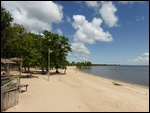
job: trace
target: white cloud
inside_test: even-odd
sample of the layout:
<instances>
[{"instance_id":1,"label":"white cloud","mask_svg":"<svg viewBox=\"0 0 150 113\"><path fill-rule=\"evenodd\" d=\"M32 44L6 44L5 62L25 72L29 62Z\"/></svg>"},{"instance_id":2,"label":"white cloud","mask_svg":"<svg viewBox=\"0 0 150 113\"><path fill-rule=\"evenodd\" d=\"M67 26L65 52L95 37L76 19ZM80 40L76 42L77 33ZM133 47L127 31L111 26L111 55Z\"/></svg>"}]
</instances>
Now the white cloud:
<instances>
[{"instance_id":1,"label":"white cloud","mask_svg":"<svg viewBox=\"0 0 150 113\"><path fill-rule=\"evenodd\" d=\"M115 14L115 13L117 10L117 9L113 4L112 2L101 2L102 4L101 8L99 10L100 15L101 13L102 18L104 21L107 26L108 24L108 27L113 27L120 26L116 23L118 22L118 18Z\"/></svg>"},{"instance_id":2,"label":"white cloud","mask_svg":"<svg viewBox=\"0 0 150 113\"><path fill-rule=\"evenodd\" d=\"M75 15L73 16L74 22L72 24L75 29L77 30L75 34L74 35L74 39L76 42L80 42L92 44L96 42L94 41L100 41L111 42L113 39L111 35L108 31L106 32L104 32L102 28L100 26L102 22L103 21L99 18L95 18L95 16L92 21L93 22L88 22L84 16L82 15Z\"/></svg>"},{"instance_id":3,"label":"white cloud","mask_svg":"<svg viewBox=\"0 0 150 113\"><path fill-rule=\"evenodd\" d=\"M85 2L89 8L93 8L94 9L96 14L100 14L105 23L108 27L114 27L121 26L117 24L118 20L118 18L115 14L117 10L117 9L113 3L114 2L108 1L110 2L104 1L85 1Z\"/></svg>"},{"instance_id":4,"label":"white cloud","mask_svg":"<svg viewBox=\"0 0 150 113\"><path fill-rule=\"evenodd\" d=\"M61 31L62 30L57 28L57 31L56 31L59 36L62 36L63 34L63 32Z\"/></svg>"},{"instance_id":5,"label":"white cloud","mask_svg":"<svg viewBox=\"0 0 150 113\"><path fill-rule=\"evenodd\" d=\"M147 52L148 53L143 53L142 56L144 56L149 57L149 53Z\"/></svg>"},{"instance_id":6,"label":"white cloud","mask_svg":"<svg viewBox=\"0 0 150 113\"><path fill-rule=\"evenodd\" d=\"M146 1L118 1L123 4L127 4L140 3L144 3Z\"/></svg>"},{"instance_id":7,"label":"white cloud","mask_svg":"<svg viewBox=\"0 0 150 113\"><path fill-rule=\"evenodd\" d=\"M144 64L148 64L149 62L149 53L147 52L148 53L143 53L142 55L135 58L129 59L128 60L129 63L135 63Z\"/></svg>"},{"instance_id":8,"label":"white cloud","mask_svg":"<svg viewBox=\"0 0 150 113\"><path fill-rule=\"evenodd\" d=\"M85 3L86 3L88 7L96 8L100 5L98 5L98 1L85 1Z\"/></svg>"},{"instance_id":9,"label":"white cloud","mask_svg":"<svg viewBox=\"0 0 150 113\"><path fill-rule=\"evenodd\" d=\"M75 34L73 35L74 41L74 43L72 43L72 49L74 53L74 54L78 60L83 61L88 61L88 59L87 58L90 53L90 52L87 47L85 47L84 43L93 44L97 41L109 42L113 41L113 39L111 35L108 31L104 32L102 28L99 26L102 24L102 20L99 18L93 18L92 22L88 22L85 17L86 16L80 15L73 15L73 21L72 25L76 30Z\"/></svg>"},{"instance_id":10,"label":"white cloud","mask_svg":"<svg viewBox=\"0 0 150 113\"><path fill-rule=\"evenodd\" d=\"M72 24L75 29L79 28L81 26L85 20L85 16L81 15L73 15L74 22Z\"/></svg>"},{"instance_id":11,"label":"white cloud","mask_svg":"<svg viewBox=\"0 0 150 113\"><path fill-rule=\"evenodd\" d=\"M85 47L84 43L80 42L74 42L76 43L72 43L71 46L73 52L73 56L75 56L74 61L78 62L79 61L88 61L87 58L89 54L91 54L89 50L87 50L89 49Z\"/></svg>"},{"instance_id":12,"label":"white cloud","mask_svg":"<svg viewBox=\"0 0 150 113\"><path fill-rule=\"evenodd\" d=\"M16 23L24 25L28 33L29 32L33 32L35 33L42 30L49 30L51 31L53 22L54 23L60 23L62 21L63 15L63 7L60 5L56 4L51 1L2 1L2 6L8 10L12 15L14 19L14 23Z\"/></svg>"},{"instance_id":13,"label":"white cloud","mask_svg":"<svg viewBox=\"0 0 150 113\"><path fill-rule=\"evenodd\" d=\"M83 57L87 57L90 53L90 51L85 47L84 43L80 42L75 42L77 43L72 43L71 46L72 50L75 54L77 56Z\"/></svg>"}]
</instances>

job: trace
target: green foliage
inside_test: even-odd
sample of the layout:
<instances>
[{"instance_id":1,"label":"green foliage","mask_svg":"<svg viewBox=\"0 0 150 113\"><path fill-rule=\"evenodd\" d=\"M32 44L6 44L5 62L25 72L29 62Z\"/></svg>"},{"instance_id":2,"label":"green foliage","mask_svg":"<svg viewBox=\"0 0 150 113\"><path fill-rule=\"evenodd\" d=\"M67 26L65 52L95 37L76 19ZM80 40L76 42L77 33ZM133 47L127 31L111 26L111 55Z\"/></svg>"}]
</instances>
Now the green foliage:
<instances>
[{"instance_id":1,"label":"green foliage","mask_svg":"<svg viewBox=\"0 0 150 113\"><path fill-rule=\"evenodd\" d=\"M1 6L1 32L8 27L10 27L11 23L13 20L12 16L9 11L8 11L4 8ZM2 35L2 34L1 33L1 35Z\"/></svg>"},{"instance_id":2,"label":"green foliage","mask_svg":"<svg viewBox=\"0 0 150 113\"><path fill-rule=\"evenodd\" d=\"M77 62L76 65L77 68L90 68L91 65L92 67L92 63L88 61L89 62Z\"/></svg>"},{"instance_id":3,"label":"green foliage","mask_svg":"<svg viewBox=\"0 0 150 113\"><path fill-rule=\"evenodd\" d=\"M43 47L43 51L44 55L43 53L44 57L42 58L47 58L48 50L49 48L52 52L50 54L50 64L53 68L53 65L56 69L61 68L66 68L67 64L68 66L68 61L66 59L67 54L70 50L71 52L71 46L68 42L68 38L64 37L65 36L60 36L57 34L53 34L50 32L46 30L44 32Z\"/></svg>"},{"instance_id":4,"label":"green foliage","mask_svg":"<svg viewBox=\"0 0 150 113\"><path fill-rule=\"evenodd\" d=\"M76 63L75 62L71 62L70 65L71 66L76 66Z\"/></svg>"},{"instance_id":5,"label":"green foliage","mask_svg":"<svg viewBox=\"0 0 150 113\"><path fill-rule=\"evenodd\" d=\"M23 37L22 41L23 43L22 47L24 48L22 48L23 54L22 52L24 62L23 63L24 66L33 66L38 65L40 64L39 60L40 61L42 57L42 53L41 53L40 49L42 46L40 40L41 42L42 37L39 36L32 33L26 33Z\"/></svg>"},{"instance_id":6,"label":"green foliage","mask_svg":"<svg viewBox=\"0 0 150 113\"><path fill-rule=\"evenodd\" d=\"M21 37L22 39L22 35L24 32L24 27L21 25L15 24L9 27L10 28L5 29L3 37L1 37L3 41L2 52L2 57L4 57L8 58L17 56L18 58L20 55L20 53L16 52L21 50L21 46L20 46L22 42L20 39Z\"/></svg>"},{"instance_id":7,"label":"green foliage","mask_svg":"<svg viewBox=\"0 0 150 113\"><path fill-rule=\"evenodd\" d=\"M4 47L7 39L7 37L5 35L9 32L5 32L7 31L7 28L8 30L11 25L11 21L12 23L13 19L11 15L6 9L1 6L1 57L6 57L5 51L6 52L7 52L6 49L6 47Z\"/></svg>"},{"instance_id":8,"label":"green foliage","mask_svg":"<svg viewBox=\"0 0 150 113\"><path fill-rule=\"evenodd\" d=\"M26 33L25 30L24 26L17 24L11 25L11 23L13 19L11 16L11 14L3 8L1 6L1 19L2 17L1 24L1 49L1 55L3 58L18 57L23 59L23 65L24 67L28 67L28 69L32 66L39 66L43 69L48 67L48 52L49 48L52 52L50 54L50 64L51 68L57 68L55 69L61 68L65 69L68 64L68 62L66 59L67 54L70 50L71 53L71 46L68 42L68 38L67 38L64 36L60 36L57 34L53 34L50 32L46 30L43 32L44 36L38 35L31 33Z\"/></svg>"}]
</instances>

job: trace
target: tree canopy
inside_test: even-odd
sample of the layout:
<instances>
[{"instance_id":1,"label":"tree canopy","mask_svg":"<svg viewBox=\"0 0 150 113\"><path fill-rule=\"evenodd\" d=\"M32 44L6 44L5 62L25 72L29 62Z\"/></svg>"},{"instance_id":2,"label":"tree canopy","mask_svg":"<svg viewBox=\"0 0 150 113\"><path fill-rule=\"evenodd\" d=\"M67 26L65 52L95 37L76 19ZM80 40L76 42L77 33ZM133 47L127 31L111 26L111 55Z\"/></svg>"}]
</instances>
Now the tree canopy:
<instances>
[{"instance_id":1,"label":"tree canopy","mask_svg":"<svg viewBox=\"0 0 150 113\"><path fill-rule=\"evenodd\" d=\"M89 61L87 62L77 62L76 65L77 68L90 68L91 65L92 67L92 63Z\"/></svg>"},{"instance_id":2,"label":"tree canopy","mask_svg":"<svg viewBox=\"0 0 150 113\"><path fill-rule=\"evenodd\" d=\"M49 31L46 30L43 32L44 36L32 33L26 33L25 29L23 25L16 24L12 24L10 23L14 20L13 19L10 13L3 8L1 7L1 52L1 57L5 58L18 57L23 59L23 66L28 68L28 71L30 71L30 67L35 66L40 66L45 74L44 69L47 69L48 71L48 50L49 50L53 51L50 54L50 62L51 68L57 68L55 69L62 68L66 68L66 66L68 63L67 59L66 61L67 54L70 50L71 53L71 46L68 42L68 38L64 36L59 36L58 34L54 34Z\"/></svg>"}]
</instances>

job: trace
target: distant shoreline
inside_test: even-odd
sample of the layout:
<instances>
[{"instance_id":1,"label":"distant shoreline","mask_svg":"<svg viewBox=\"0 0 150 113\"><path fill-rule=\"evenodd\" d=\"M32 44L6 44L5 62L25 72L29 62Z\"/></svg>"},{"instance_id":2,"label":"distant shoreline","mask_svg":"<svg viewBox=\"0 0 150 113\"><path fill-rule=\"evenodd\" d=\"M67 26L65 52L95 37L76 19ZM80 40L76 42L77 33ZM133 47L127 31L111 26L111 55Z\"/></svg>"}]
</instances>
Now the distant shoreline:
<instances>
[{"instance_id":1,"label":"distant shoreline","mask_svg":"<svg viewBox=\"0 0 150 113\"><path fill-rule=\"evenodd\" d=\"M111 79L114 80L114 78L109 77L109 75L106 76L104 76L104 73L103 76L101 76L101 74L96 72L96 73L94 72L94 73L88 73L88 70L87 69L85 69L86 71L84 71L84 68L83 69L78 69L80 71L91 75L98 76L98 77L104 77L105 78ZM135 84L135 85L139 85L139 86L146 86L146 87L149 87L149 84L147 85L147 84L141 84L140 83L139 84L135 82L132 82L127 80L127 81L122 80L117 78L116 76L115 81L120 81L121 82L129 83L134 85ZM120 66L125 66L125 65L120 65ZM90 72L93 72L93 71L90 71ZM134 65L132 65L133 67ZM98 71L100 71L98 70ZM136 66L136 65L135 65ZM139 65L138 66L139 66ZM143 65L142 65L143 66ZM144 65L145 66L145 65ZM92 67L92 66L91 66ZM90 68L91 69L91 68ZM87 72L86 71L87 71ZM109 72L110 73L110 72Z\"/></svg>"},{"instance_id":2,"label":"distant shoreline","mask_svg":"<svg viewBox=\"0 0 150 113\"><path fill-rule=\"evenodd\" d=\"M102 76L94 75L96 74L88 73L84 72L77 68L74 70L81 71L79 72L84 73L90 76L93 76L105 79L111 80L112 82L115 81L119 83L132 85L139 86L137 87L149 88L149 86L137 84L124 81L120 80L117 80L115 79Z\"/></svg>"}]
</instances>

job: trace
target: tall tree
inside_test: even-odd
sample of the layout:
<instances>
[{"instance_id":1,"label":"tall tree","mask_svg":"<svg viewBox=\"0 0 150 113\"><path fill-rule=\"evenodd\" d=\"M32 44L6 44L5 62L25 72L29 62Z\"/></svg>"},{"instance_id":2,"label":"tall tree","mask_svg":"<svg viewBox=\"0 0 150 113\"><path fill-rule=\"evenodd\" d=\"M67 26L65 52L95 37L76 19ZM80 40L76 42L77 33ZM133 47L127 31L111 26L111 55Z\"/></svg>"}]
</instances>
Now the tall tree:
<instances>
[{"instance_id":1,"label":"tall tree","mask_svg":"<svg viewBox=\"0 0 150 113\"><path fill-rule=\"evenodd\" d=\"M2 32L7 28L11 26L11 23L13 20L12 16L9 11L8 11L4 8L1 6L1 35L2 37Z\"/></svg>"},{"instance_id":2,"label":"tall tree","mask_svg":"<svg viewBox=\"0 0 150 113\"><path fill-rule=\"evenodd\" d=\"M21 55L17 52L21 49L22 49L20 46L20 44L23 42L19 39L21 39L23 34L24 34L24 27L21 25L15 24L9 27L10 28L5 29L5 35L3 35L4 43L2 50L3 56L7 58L13 57L17 56L15 57L19 57Z\"/></svg>"},{"instance_id":3,"label":"tall tree","mask_svg":"<svg viewBox=\"0 0 150 113\"><path fill-rule=\"evenodd\" d=\"M46 30L44 32L44 46L43 44L44 49L43 52L44 50L46 54L43 54L45 57L43 57L48 59L49 58L45 56L47 56L48 52L48 48L49 49L52 51L50 55L50 65L55 67L56 68L56 72L58 72L58 68L65 68L67 64L66 57L68 52L71 51L71 46L68 42L68 38L64 37L65 36L60 36L57 34L53 34L50 32Z\"/></svg>"},{"instance_id":4,"label":"tall tree","mask_svg":"<svg viewBox=\"0 0 150 113\"><path fill-rule=\"evenodd\" d=\"M7 30L11 25L11 23L13 20L12 16L9 11L8 11L4 8L1 6L1 57L6 57L5 51L4 47L7 39L8 38L4 36L8 33L6 32Z\"/></svg>"},{"instance_id":5,"label":"tall tree","mask_svg":"<svg viewBox=\"0 0 150 113\"><path fill-rule=\"evenodd\" d=\"M20 46L22 47L21 51L23 51L22 54L23 62L23 66L25 67L25 71L27 66L28 69L28 72L30 72L30 67L36 66L40 64L40 62L39 62L42 58L42 54L40 50L42 47L41 43L42 39L42 37L38 35L31 33L25 33L20 40L22 40L22 43L19 44L21 44Z\"/></svg>"},{"instance_id":6,"label":"tall tree","mask_svg":"<svg viewBox=\"0 0 150 113\"><path fill-rule=\"evenodd\" d=\"M68 63L66 59L67 54L70 50L71 52L71 46L68 42L68 38L64 37L65 36L60 36L57 34L53 34L50 32L46 30L44 32L44 36L38 35L31 33L25 33L25 29L24 26L17 24L13 24L12 26L11 21L12 23L13 19L10 13L3 8L1 6L1 56L5 58L16 57L22 58L23 60L23 66L28 68L28 71L30 71L30 67L33 66L37 65L42 67L43 73L45 68L48 70L48 50L50 49L52 52L50 56L50 64L52 68L55 67L58 73L58 68L65 68L65 67Z\"/></svg>"}]
</instances>

